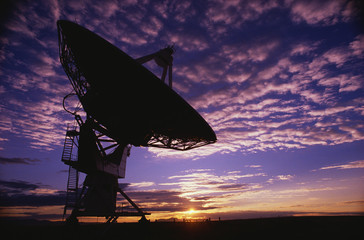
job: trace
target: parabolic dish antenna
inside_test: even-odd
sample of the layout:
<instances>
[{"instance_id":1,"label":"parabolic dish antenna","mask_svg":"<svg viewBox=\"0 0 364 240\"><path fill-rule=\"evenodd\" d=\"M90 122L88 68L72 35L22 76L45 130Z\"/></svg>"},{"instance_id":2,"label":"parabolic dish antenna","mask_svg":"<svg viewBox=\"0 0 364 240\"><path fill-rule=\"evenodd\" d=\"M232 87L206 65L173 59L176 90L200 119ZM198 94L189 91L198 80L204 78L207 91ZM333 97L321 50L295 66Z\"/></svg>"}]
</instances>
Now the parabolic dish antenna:
<instances>
[{"instance_id":1,"label":"parabolic dish antenna","mask_svg":"<svg viewBox=\"0 0 364 240\"><path fill-rule=\"evenodd\" d=\"M58 24L61 62L86 113L104 127L104 133L117 142L131 144L135 146L144 146L168 148L180 150L187 150L216 142L216 136L209 124L180 96L141 64L107 41L94 33L70 21L60 20Z\"/></svg>"},{"instance_id":2,"label":"parabolic dish antenna","mask_svg":"<svg viewBox=\"0 0 364 240\"><path fill-rule=\"evenodd\" d=\"M69 166L69 171L66 202L64 210L64 217L68 210L72 209L71 215L67 218L68 222L77 222L77 216L106 216L108 223L116 221L119 216L142 216L141 221L146 221L145 215L149 215L130 199L118 184L118 178L125 178L126 161L130 151L131 145L140 146L160 147L181 150L187 150L216 142L216 136L213 130L203 118L181 97L172 88L172 65L174 49L170 46L138 59L134 59L110 43L94 33L72 22L62 20L58 21L59 53L61 63L75 91L64 98L63 105L66 111L74 115L78 125L67 129L62 156L62 161ZM85 123L77 113L79 109L78 105L72 109L66 107L65 100L76 95L87 115ZM153 59L163 70L161 80L141 64ZM137 212L132 212L124 210L118 211L117 202L117 195L118 191ZM79 171L87 174L81 191L79 191L78 177ZM168 71L169 85L164 83ZM74 146L77 146L77 158L75 155Z\"/></svg>"}]
</instances>

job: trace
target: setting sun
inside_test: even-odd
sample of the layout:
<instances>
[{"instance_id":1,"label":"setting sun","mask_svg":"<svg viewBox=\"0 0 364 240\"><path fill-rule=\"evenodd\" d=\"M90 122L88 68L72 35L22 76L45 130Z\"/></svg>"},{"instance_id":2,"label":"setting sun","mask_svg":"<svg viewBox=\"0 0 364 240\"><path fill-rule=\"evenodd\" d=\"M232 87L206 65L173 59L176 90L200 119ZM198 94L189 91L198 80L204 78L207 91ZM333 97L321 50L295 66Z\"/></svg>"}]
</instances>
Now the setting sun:
<instances>
[{"instance_id":1,"label":"setting sun","mask_svg":"<svg viewBox=\"0 0 364 240\"><path fill-rule=\"evenodd\" d=\"M196 212L194 209L191 209L187 211L187 214L192 214Z\"/></svg>"}]
</instances>

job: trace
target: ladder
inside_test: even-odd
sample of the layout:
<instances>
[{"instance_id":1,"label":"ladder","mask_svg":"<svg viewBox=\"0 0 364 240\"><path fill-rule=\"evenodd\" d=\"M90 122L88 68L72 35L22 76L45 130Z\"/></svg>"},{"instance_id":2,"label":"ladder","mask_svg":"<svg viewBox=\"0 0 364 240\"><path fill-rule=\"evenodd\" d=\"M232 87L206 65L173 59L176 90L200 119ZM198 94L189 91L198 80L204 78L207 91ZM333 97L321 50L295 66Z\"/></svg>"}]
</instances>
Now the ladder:
<instances>
[{"instance_id":1,"label":"ladder","mask_svg":"<svg viewBox=\"0 0 364 240\"><path fill-rule=\"evenodd\" d=\"M70 129L69 125L68 124L64 144L64 146L62 154L62 161L67 164L69 165L68 176L67 186L66 199L66 203L64 208L63 217L66 215L67 209L72 209L76 207L77 200L78 196L78 186L79 174L78 170L73 167L71 163L77 161L74 157L72 153L73 147L75 143L75 139L79 134L76 130L76 126L75 126Z\"/></svg>"}]
</instances>

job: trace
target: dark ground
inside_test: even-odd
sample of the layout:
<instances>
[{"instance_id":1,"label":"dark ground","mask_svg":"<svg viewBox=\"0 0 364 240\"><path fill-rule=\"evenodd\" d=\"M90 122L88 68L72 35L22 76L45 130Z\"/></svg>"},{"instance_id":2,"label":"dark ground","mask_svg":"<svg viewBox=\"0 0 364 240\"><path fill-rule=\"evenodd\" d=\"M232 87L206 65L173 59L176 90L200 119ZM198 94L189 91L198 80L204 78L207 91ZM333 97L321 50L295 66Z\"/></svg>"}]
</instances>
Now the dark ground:
<instances>
[{"instance_id":1,"label":"dark ground","mask_svg":"<svg viewBox=\"0 0 364 240\"><path fill-rule=\"evenodd\" d=\"M109 229L105 232L107 226L104 224L81 224L77 226L68 226L63 223L59 223L24 221L0 221L1 232L4 239L49 239L53 240L58 239L164 239L218 239L222 240L231 239L261 239L265 238L304 239L364 239L364 216L342 216L338 217L290 217L238 220L189 223L180 222L176 223L168 222L169 223L155 222L146 224L132 223L125 223L109 225Z\"/></svg>"}]
</instances>

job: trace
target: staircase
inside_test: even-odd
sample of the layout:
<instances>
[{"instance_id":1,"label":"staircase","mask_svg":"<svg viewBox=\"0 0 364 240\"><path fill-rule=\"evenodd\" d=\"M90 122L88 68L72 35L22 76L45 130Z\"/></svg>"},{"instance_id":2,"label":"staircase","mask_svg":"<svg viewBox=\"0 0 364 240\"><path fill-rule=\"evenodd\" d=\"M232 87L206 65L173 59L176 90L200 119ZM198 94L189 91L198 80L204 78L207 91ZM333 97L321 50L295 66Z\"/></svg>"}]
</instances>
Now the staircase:
<instances>
[{"instance_id":1,"label":"staircase","mask_svg":"<svg viewBox=\"0 0 364 240\"><path fill-rule=\"evenodd\" d=\"M75 126L70 129L69 125L68 124L62 155L62 160L65 164L69 165L68 177L67 186L66 199L66 203L64 208L63 219L67 212L67 209L72 209L76 207L77 200L78 196L78 183L79 175L78 170L73 167L73 163L77 162L77 158L72 154L74 144L76 139L77 141L77 137L80 133L76 131L76 126Z\"/></svg>"}]
</instances>

